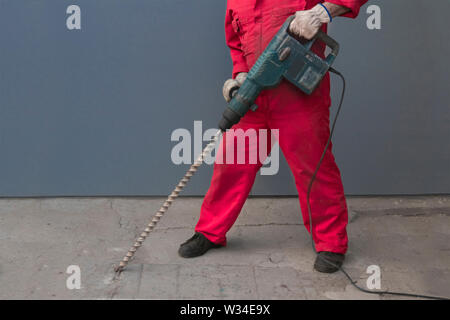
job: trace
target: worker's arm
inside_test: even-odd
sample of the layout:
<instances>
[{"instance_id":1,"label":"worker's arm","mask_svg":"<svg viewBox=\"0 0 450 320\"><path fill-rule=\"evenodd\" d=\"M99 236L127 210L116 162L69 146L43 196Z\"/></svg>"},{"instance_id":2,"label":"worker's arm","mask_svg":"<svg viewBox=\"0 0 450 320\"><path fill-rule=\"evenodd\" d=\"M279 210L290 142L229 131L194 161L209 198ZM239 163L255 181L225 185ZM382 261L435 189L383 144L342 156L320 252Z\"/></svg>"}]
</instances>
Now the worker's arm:
<instances>
[{"instance_id":1,"label":"worker's arm","mask_svg":"<svg viewBox=\"0 0 450 320\"><path fill-rule=\"evenodd\" d=\"M243 54L239 37L236 33L233 27L232 11L227 8L227 11L225 21L225 28L226 44L230 49L230 53L233 64L233 69L232 74L233 80L240 72L248 72L248 67Z\"/></svg>"},{"instance_id":2,"label":"worker's arm","mask_svg":"<svg viewBox=\"0 0 450 320\"><path fill-rule=\"evenodd\" d=\"M316 34L322 25L331 22L333 17L338 16L345 16L354 18L358 15L360 7L368 0L330 0L323 3L319 3L311 9L302 11L297 11L294 20L290 23L289 29L293 34L306 39L312 39Z\"/></svg>"},{"instance_id":3,"label":"worker's arm","mask_svg":"<svg viewBox=\"0 0 450 320\"><path fill-rule=\"evenodd\" d=\"M353 18L357 17L361 6L365 4L369 0L330 0L324 2L323 5L327 8L333 18L334 17L341 16Z\"/></svg>"},{"instance_id":4,"label":"worker's arm","mask_svg":"<svg viewBox=\"0 0 450 320\"><path fill-rule=\"evenodd\" d=\"M328 2L324 2L323 4L327 9L330 14L333 18L337 16L340 16L347 13L351 11L350 9L344 6Z\"/></svg>"}]
</instances>

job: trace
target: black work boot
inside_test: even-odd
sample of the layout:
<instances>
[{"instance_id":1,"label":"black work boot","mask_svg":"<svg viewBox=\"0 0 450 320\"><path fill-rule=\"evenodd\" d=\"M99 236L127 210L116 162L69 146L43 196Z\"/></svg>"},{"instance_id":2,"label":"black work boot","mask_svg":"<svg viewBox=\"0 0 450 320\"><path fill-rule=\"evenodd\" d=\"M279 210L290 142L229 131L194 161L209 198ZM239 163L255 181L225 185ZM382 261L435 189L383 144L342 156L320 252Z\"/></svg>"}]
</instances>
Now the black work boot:
<instances>
[{"instance_id":1,"label":"black work boot","mask_svg":"<svg viewBox=\"0 0 450 320\"><path fill-rule=\"evenodd\" d=\"M323 273L333 273L339 270L343 263L345 258L345 254L332 253L334 252L332 252L323 251L318 253L315 261L314 268L316 270ZM326 262L329 261L330 263Z\"/></svg>"},{"instance_id":2,"label":"black work boot","mask_svg":"<svg viewBox=\"0 0 450 320\"><path fill-rule=\"evenodd\" d=\"M196 232L193 237L192 237L182 244L181 245L178 251L179 255L184 258L190 258L200 256L207 252L209 249L221 247L221 245L216 244L207 239L203 234Z\"/></svg>"}]
</instances>

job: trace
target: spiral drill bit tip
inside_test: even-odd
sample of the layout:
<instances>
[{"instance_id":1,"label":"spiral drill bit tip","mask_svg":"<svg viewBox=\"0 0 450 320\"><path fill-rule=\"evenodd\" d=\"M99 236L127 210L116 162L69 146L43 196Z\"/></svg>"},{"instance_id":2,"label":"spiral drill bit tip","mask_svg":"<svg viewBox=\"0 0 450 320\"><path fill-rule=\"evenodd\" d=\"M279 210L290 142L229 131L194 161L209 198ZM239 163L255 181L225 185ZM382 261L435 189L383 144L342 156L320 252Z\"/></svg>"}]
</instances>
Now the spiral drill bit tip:
<instances>
[{"instance_id":1,"label":"spiral drill bit tip","mask_svg":"<svg viewBox=\"0 0 450 320\"><path fill-rule=\"evenodd\" d=\"M191 177L195 174L203 162L206 156L212 151L216 144L222 132L220 129L206 146L196 160L191 166L172 192L168 197L161 207L153 217L151 221L135 241L135 242L121 261L118 266L114 268L116 274L120 274L123 271L134 256L136 252L142 245L145 240L148 236L153 230L161 218L166 212L170 206L189 181Z\"/></svg>"}]
</instances>

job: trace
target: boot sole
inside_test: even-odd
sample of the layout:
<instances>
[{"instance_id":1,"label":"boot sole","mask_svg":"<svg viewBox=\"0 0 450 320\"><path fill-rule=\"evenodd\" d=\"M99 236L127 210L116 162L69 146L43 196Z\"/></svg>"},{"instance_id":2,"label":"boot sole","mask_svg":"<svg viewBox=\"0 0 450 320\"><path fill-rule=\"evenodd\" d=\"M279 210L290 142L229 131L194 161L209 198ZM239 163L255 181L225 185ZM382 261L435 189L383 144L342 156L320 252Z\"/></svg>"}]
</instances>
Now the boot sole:
<instances>
[{"instance_id":1,"label":"boot sole","mask_svg":"<svg viewBox=\"0 0 450 320\"><path fill-rule=\"evenodd\" d=\"M201 253L195 254L183 255L182 252L181 254L179 249L178 254L178 255L183 258L193 258L202 256L207 253L210 249L216 249L221 247L223 247L219 245L208 248L206 251L205 251Z\"/></svg>"}]
</instances>

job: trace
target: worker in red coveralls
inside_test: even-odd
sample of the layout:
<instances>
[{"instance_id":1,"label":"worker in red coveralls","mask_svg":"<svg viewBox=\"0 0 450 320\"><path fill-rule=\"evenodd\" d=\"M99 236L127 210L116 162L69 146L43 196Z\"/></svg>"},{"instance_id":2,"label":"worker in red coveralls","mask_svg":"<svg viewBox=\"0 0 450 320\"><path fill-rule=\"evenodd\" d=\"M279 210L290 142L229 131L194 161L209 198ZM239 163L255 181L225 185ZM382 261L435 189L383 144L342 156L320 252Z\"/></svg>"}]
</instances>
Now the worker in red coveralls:
<instances>
[{"instance_id":1,"label":"worker in red coveralls","mask_svg":"<svg viewBox=\"0 0 450 320\"><path fill-rule=\"evenodd\" d=\"M299 198L304 224L309 232L309 217L307 207L307 188L330 134L329 120L330 94L330 81L328 73L312 95L307 95L285 80L276 88L262 91L255 102L259 108L252 112L248 112L232 129L253 130L260 133L259 129L278 130L278 142L294 176ZM341 16L356 18L361 6L368 0L331 0L323 2L316 0L228 0L225 25L226 42L230 49L233 66L232 78L225 83L223 90L225 99L229 101L231 88L242 84L248 72L273 37L289 16L295 14L295 18L289 26L290 33L311 40L320 29L326 33L327 25L334 17ZM181 245L179 251L180 256L188 258L202 255L212 248L217 248L226 245L226 234L235 222L252 187L256 174L263 164L260 160L255 163L218 162L216 157L211 185L204 199L199 220L196 226L194 236ZM348 212L340 173L330 147L326 153L310 194L310 200L313 224L312 236L318 253L314 266L317 271L329 273L335 272L342 265L348 244L346 228L348 220ZM227 131L218 150L224 153L227 145L235 143L236 136ZM325 45L317 41L312 50L320 56L324 58ZM247 142L246 153L255 148ZM332 265L323 260L332 262Z\"/></svg>"}]
</instances>

